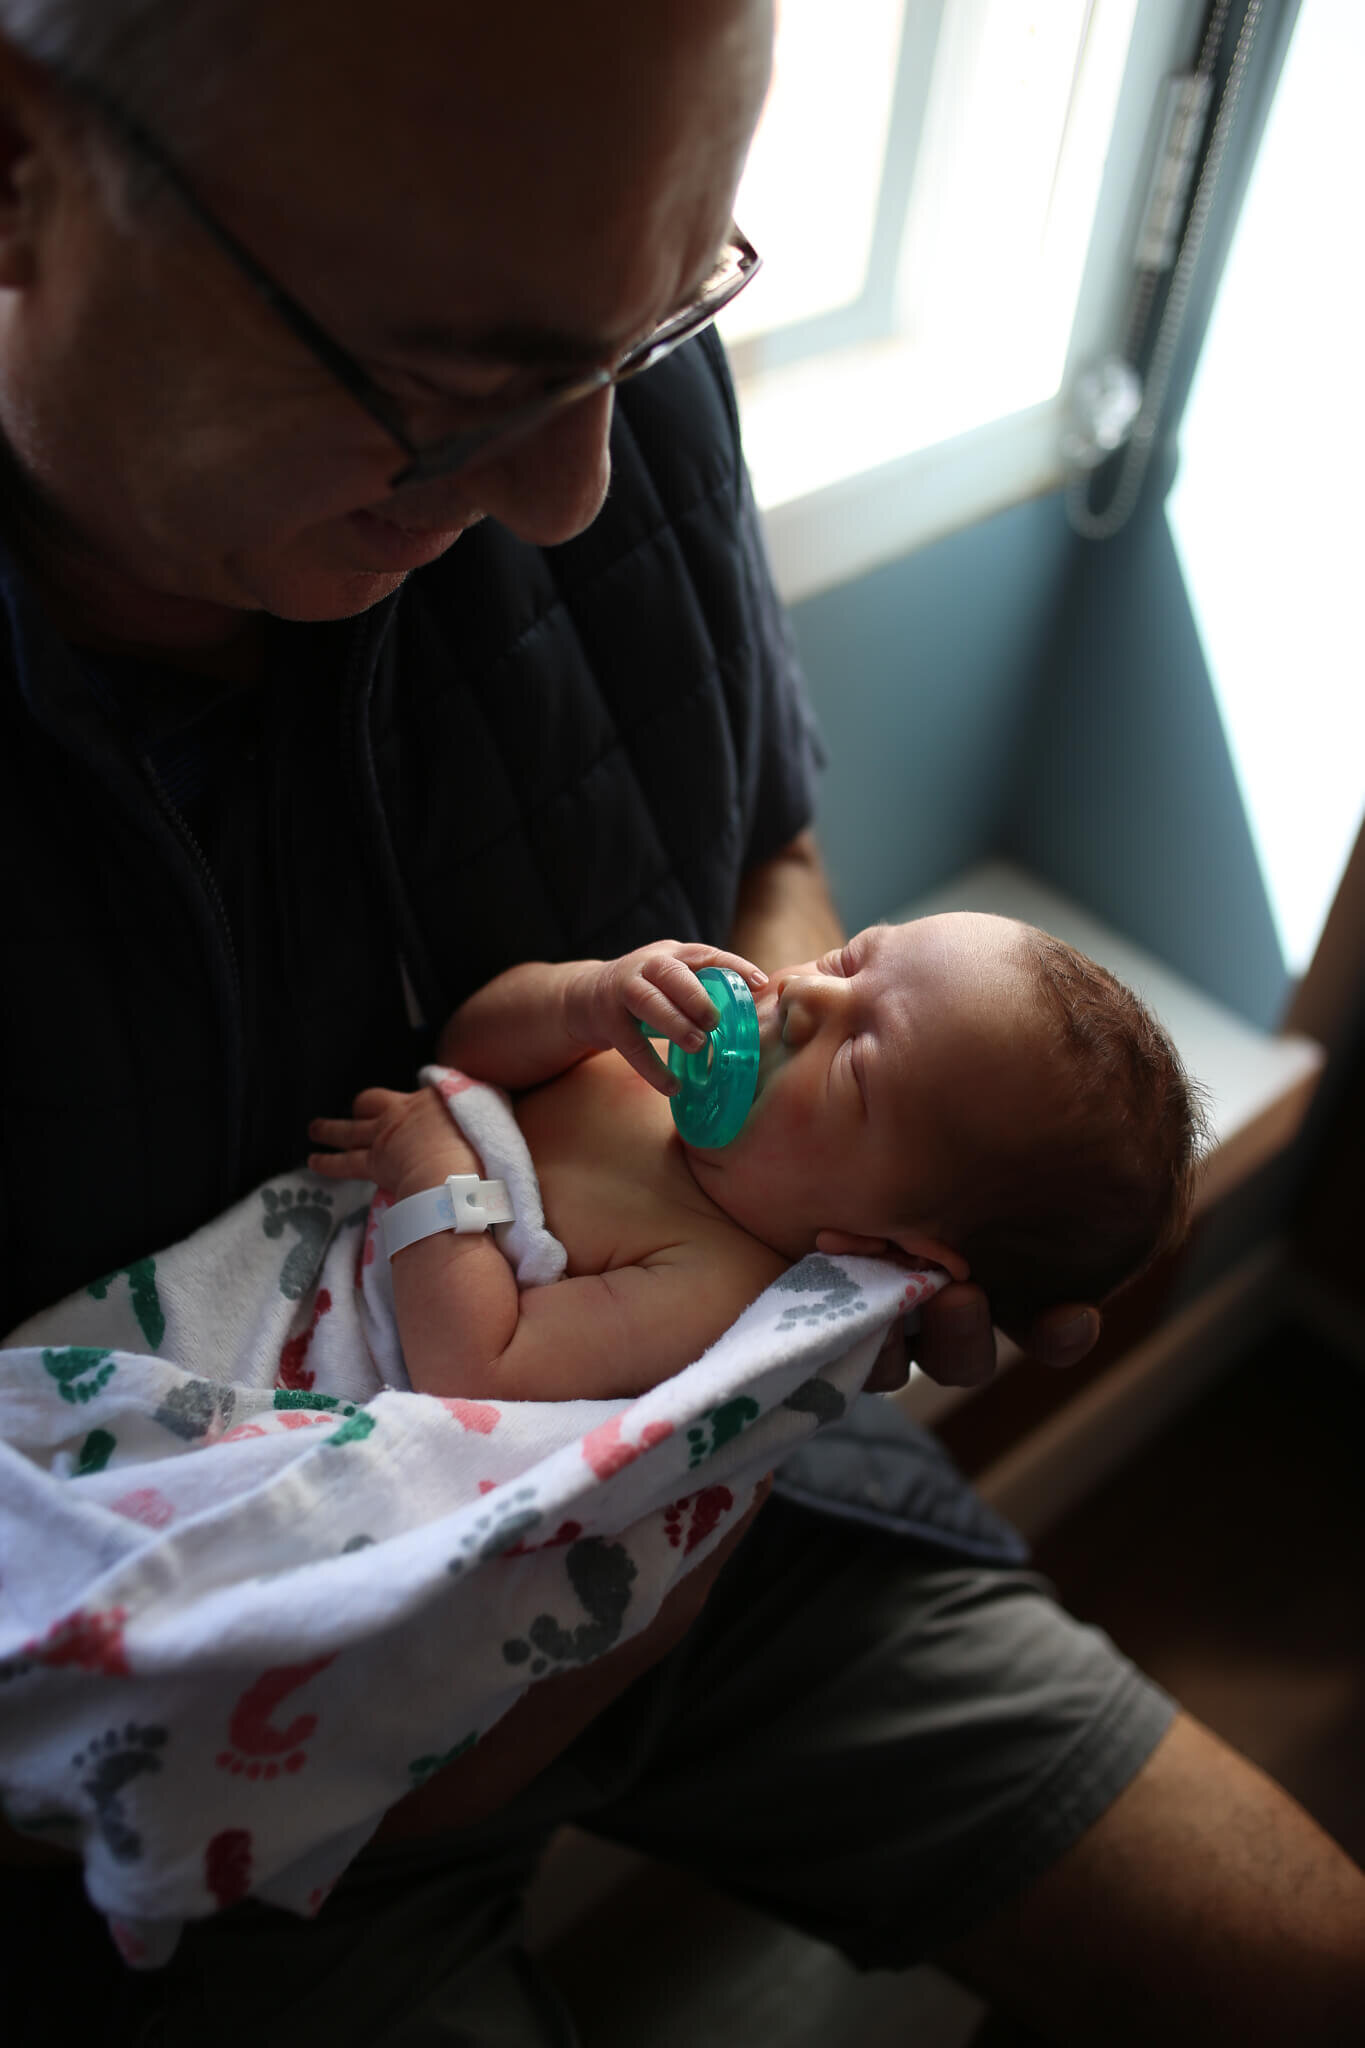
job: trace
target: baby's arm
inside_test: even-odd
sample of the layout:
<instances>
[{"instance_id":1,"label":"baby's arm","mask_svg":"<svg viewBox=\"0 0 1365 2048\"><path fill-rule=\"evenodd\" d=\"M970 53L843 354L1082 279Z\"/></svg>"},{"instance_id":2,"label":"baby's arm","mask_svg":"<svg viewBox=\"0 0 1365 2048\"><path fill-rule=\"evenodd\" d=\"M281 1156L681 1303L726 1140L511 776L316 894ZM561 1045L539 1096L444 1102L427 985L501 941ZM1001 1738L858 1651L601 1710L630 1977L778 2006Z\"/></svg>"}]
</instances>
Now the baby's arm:
<instances>
[{"instance_id":1,"label":"baby's arm","mask_svg":"<svg viewBox=\"0 0 1365 2048\"><path fill-rule=\"evenodd\" d=\"M767 982L763 971L741 957L703 944L660 941L615 960L524 964L510 969L468 998L446 1023L438 1043L439 1061L515 1091L553 1079L593 1051L614 1048L661 1093L673 1093L676 1083L637 1027L644 1022L652 1034L695 1051L716 1023L716 1011L693 969L706 966L732 967L757 990Z\"/></svg>"},{"instance_id":2,"label":"baby's arm","mask_svg":"<svg viewBox=\"0 0 1365 2048\"><path fill-rule=\"evenodd\" d=\"M391 1267L399 1339L409 1376L416 1391L444 1395L492 1393L479 1379L478 1361L493 1358L503 1349L518 1321L518 1290L515 1276L490 1235L441 1232L419 1240L394 1256ZM482 1174L481 1163L433 1088L407 1094L376 1088L356 1096L351 1119L315 1119L308 1128L314 1141L341 1149L310 1155L309 1166L328 1179L371 1179L397 1200L440 1186L450 1174Z\"/></svg>"},{"instance_id":3,"label":"baby's arm","mask_svg":"<svg viewBox=\"0 0 1365 2048\"><path fill-rule=\"evenodd\" d=\"M391 1264L399 1338L413 1388L440 1396L521 1400L598 1399L640 1393L699 1355L782 1268L782 1260L723 1224L690 1241L667 1245L637 1265L519 1292L513 1272L490 1234L435 1233L397 1252ZM433 1089L406 1096L376 1088L357 1097L353 1119L317 1119L309 1128L315 1140L341 1149L310 1155L310 1166L328 1178L374 1180L398 1199L439 1185L450 1173L480 1172L480 1163Z\"/></svg>"}]
</instances>

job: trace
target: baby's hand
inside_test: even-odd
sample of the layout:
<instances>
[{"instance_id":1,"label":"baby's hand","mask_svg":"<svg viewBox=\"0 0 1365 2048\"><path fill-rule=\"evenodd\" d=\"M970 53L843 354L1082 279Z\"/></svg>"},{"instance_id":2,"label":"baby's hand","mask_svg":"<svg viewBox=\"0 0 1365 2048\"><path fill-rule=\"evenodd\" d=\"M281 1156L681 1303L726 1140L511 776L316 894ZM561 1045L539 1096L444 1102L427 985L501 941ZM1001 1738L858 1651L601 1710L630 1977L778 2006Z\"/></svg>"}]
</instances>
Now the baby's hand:
<instances>
[{"instance_id":1,"label":"baby's hand","mask_svg":"<svg viewBox=\"0 0 1365 2048\"><path fill-rule=\"evenodd\" d=\"M429 1087L409 1095L377 1087L355 1097L352 1118L317 1118L309 1124L309 1136L317 1142L337 1149L308 1155L308 1167L326 1178L372 1180L398 1199L439 1185L451 1174L481 1172L479 1158L454 1124L442 1099Z\"/></svg>"},{"instance_id":2,"label":"baby's hand","mask_svg":"<svg viewBox=\"0 0 1365 2048\"><path fill-rule=\"evenodd\" d=\"M580 963L570 980L564 996L564 1019L569 1035L577 1042L599 1049L615 1048L659 1093L673 1095L679 1084L638 1029L643 1022L652 1036L667 1039L688 1051L698 1050L718 1021L714 1005L693 970L711 966L736 970L755 991L767 985L767 974L746 959L701 943L658 941L613 961Z\"/></svg>"}]
</instances>

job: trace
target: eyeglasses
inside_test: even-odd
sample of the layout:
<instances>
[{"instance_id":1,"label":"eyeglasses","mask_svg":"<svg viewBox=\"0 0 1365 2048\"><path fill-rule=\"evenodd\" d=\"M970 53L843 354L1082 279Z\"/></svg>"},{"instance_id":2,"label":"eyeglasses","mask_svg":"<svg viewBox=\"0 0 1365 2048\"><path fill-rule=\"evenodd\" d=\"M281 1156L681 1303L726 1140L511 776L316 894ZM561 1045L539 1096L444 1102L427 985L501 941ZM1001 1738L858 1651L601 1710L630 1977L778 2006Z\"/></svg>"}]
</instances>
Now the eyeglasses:
<instances>
[{"instance_id":1,"label":"eyeglasses","mask_svg":"<svg viewBox=\"0 0 1365 2048\"><path fill-rule=\"evenodd\" d=\"M495 415L421 445L409 432L401 402L379 385L354 355L341 345L201 200L176 162L143 124L86 81L66 77L64 83L87 102L134 154L151 167L295 337L399 447L408 460L390 480L390 489L452 474L495 445L523 439L560 411L643 372L703 330L737 297L761 267L761 257L734 225L711 277L695 302L667 318L614 362L552 381L531 398L505 407Z\"/></svg>"}]
</instances>

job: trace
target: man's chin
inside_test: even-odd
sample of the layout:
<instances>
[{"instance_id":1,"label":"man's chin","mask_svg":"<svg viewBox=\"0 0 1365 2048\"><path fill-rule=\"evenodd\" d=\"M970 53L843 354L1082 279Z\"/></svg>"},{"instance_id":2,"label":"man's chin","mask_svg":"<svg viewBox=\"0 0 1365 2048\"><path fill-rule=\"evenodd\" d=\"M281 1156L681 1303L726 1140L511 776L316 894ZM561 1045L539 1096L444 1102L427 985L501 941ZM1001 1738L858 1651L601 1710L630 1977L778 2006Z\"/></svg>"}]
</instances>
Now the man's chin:
<instances>
[{"instance_id":1,"label":"man's chin","mask_svg":"<svg viewBox=\"0 0 1365 2048\"><path fill-rule=\"evenodd\" d=\"M317 571L254 576L248 584L253 607L280 619L297 623L319 623L352 617L373 607L402 585L408 572Z\"/></svg>"},{"instance_id":2,"label":"man's chin","mask_svg":"<svg viewBox=\"0 0 1365 2048\"><path fill-rule=\"evenodd\" d=\"M399 588L413 570L444 553L458 538L461 529L455 529L439 548L426 550L421 560L367 564L355 545L293 550L267 557L242 556L233 566L234 578L250 605L292 622L324 622L363 613Z\"/></svg>"}]
</instances>

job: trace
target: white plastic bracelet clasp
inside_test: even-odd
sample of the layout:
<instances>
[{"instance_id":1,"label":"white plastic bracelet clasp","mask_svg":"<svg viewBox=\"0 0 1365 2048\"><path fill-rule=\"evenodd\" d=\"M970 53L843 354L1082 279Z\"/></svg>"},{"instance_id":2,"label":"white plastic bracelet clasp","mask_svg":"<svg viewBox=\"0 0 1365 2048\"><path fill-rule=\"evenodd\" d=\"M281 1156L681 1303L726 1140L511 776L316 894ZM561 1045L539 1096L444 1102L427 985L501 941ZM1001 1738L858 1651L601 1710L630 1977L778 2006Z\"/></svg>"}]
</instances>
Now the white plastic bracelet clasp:
<instances>
[{"instance_id":1,"label":"white plastic bracelet clasp","mask_svg":"<svg viewBox=\"0 0 1365 2048\"><path fill-rule=\"evenodd\" d=\"M385 1254L391 1259L400 1250L423 1238L449 1229L459 1234L480 1233L495 1224L514 1221L514 1213L504 1180L483 1180L473 1174L449 1175L443 1184L404 1199L383 1213L382 1228Z\"/></svg>"}]
</instances>

